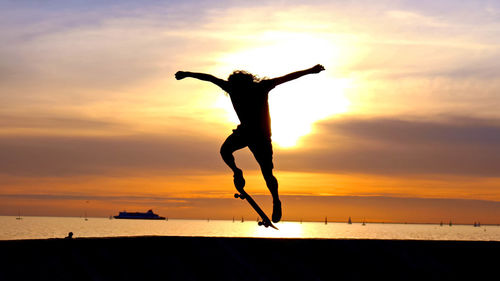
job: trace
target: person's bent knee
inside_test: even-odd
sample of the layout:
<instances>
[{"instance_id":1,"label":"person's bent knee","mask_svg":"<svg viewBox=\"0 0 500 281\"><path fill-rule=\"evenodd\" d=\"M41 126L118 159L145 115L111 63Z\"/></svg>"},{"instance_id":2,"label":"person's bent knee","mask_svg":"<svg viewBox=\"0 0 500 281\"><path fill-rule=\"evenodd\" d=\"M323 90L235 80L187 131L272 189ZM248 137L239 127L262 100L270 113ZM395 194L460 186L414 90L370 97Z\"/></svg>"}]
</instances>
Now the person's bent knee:
<instances>
[{"instance_id":1,"label":"person's bent knee","mask_svg":"<svg viewBox=\"0 0 500 281\"><path fill-rule=\"evenodd\" d=\"M220 155L224 158L232 155L233 151L228 147L224 145L222 145L220 149Z\"/></svg>"}]
</instances>

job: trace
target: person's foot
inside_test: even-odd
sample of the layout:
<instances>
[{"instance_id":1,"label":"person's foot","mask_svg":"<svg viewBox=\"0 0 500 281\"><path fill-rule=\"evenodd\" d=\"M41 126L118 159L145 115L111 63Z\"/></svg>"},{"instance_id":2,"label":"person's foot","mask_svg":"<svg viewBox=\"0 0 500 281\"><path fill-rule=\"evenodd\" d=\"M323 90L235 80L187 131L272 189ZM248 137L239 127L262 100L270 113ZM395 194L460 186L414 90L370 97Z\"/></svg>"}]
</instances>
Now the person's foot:
<instances>
[{"instance_id":1,"label":"person's foot","mask_svg":"<svg viewBox=\"0 0 500 281\"><path fill-rule=\"evenodd\" d=\"M233 179L234 184L237 190L241 190L244 188L245 184L245 180L243 176L243 174L241 170L234 172Z\"/></svg>"},{"instance_id":2,"label":"person's foot","mask_svg":"<svg viewBox=\"0 0 500 281\"><path fill-rule=\"evenodd\" d=\"M273 201L273 208L272 219L273 223L276 223L280 221L282 216L282 213L281 204L280 200L275 200L277 201Z\"/></svg>"}]
</instances>

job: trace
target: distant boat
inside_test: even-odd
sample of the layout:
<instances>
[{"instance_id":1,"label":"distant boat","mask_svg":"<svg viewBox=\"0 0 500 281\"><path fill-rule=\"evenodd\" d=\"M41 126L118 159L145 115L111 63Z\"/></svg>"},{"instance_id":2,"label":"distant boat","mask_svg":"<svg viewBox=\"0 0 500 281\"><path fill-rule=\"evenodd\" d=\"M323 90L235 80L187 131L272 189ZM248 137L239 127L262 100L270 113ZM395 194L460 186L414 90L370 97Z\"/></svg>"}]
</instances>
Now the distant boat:
<instances>
[{"instance_id":1,"label":"distant boat","mask_svg":"<svg viewBox=\"0 0 500 281\"><path fill-rule=\"evenodd\" d=\"M16 220L22 220L22 218L20 214L20 210L18 210L18 217L16 217Z\"/></svg>"},{"instance_id":2,"label":"distant boat","mask_svg":"<svg viewBox=\"0 0 500 281\"><path fill-rule=\"evenodd\" d=\"M348 224L352 224L351 217L349 217L348 220L347 224L348 222Z\"/></svg>"},{"instance_id":3,"label":"distant boat","mask_svg":"<svg viewBox=\"0 0 500 281\"><path fill-rule=\"evenodd\" d=\"M364 227L366 225L365 220L364 218L362 224Z\"/></svg>"},{"instance_id":4,"label":"distant boat","mask_svg":"<svg viewBox=\"0 0 500 281\"><path fill-rule=\"evenodd\" d=\"M137 212L129 212L123 211L125 212L119 212L119 216L114 216L115 219L138 219L157 220L165 220L165 217L162 217L156 214L151 210L149 210L145 213Z\"/></svg>"},{"instance_id":5,"label":"distant boat","mask_svg":"<svg viewBox=\"0 0 500 281\"><path fill-rule=\"evenodd\" d=\"M87 214L85 211L84 216L84 220L87 221L88 221Z\"/></svg>"}]
</instances>

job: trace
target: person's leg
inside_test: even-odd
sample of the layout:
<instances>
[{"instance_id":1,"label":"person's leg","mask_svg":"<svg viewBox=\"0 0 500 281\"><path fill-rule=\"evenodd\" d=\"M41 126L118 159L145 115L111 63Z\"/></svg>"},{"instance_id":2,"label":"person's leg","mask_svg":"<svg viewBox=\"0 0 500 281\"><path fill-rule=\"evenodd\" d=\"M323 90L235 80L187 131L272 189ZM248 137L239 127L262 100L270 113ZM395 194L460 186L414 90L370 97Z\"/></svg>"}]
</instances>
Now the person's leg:
<instances>
[{"instance_id":1,"label":"person's leg","mask_svg":"<svg viewBox=\"0 0 500 281\"><path fill-rule=\"evenodd\" d=\"M273 198L273 208L272 221L276 223L280 221L282 216L281 202L279 198L278 187L278 182L276 178L273 174L273 170L274 166L272 160L272 146L271 141L264 140L257 143L250 144L249 147L260 166L261 170L263 176L267 186Z\"/></svg>"},{"instance_id":2,"label":"person's leg","mask_svg":"<svg viewBox=\"0 0 500 281\"><path fill-rule=\"evenodd\" d=\"M281 202L279 198L278 189L278 182L276 178L273 174L271 169L261 169L263 175L267 186L270 191L273 198L273 206L272 221L276 223L280 221L282 216L282 213Z\"/></svg>"},{"instance_id":3,"label":"person's leg","mask_svg":"<svg viewBox=\"0 0 500 281\"><path fill-rule=\"evenodd\" d=\"M235 186L238 190L242 189L245 185L245 181L243 175L242 170L236 166L235 159L233 155L234 151L241 149L247 146L243 139L235 132L228 137L222 145L220 151L223 160L226 164L233 172L233 181Z\"/></svg>"},{"instance_id":4,"label":"person's leg","mask_svg":"<svg viewBox=\"0 0 500 281\"><path fill-rule=\"evenodd\" d=\"M280 221L282 216L282 213L281 202L279 198L278 189L278 182L276 178L273 174L271 169L263 170L262 168L262 171L266 184L272 195L273 199L273 206L272 221L276 223Z\"/></svg>"}]
</instances>

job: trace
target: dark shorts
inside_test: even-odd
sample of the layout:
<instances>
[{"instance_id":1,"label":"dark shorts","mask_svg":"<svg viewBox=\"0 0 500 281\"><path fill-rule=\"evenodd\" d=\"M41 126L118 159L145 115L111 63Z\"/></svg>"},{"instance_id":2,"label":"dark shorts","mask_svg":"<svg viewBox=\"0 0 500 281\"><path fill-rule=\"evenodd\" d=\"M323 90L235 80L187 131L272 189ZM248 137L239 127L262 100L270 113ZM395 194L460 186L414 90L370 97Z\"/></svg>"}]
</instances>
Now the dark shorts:
<instances>
[{"instance_id":1,"label":"dark shorts","mask_svg":"<svg viewBox=\"0 0 500 281\"><path fill-rule=\"evenodd\" d=\"M248 147L253 154L262 169L274 169L273 160L273 153L271 140L270 136L264 134L260 134L249 132L245 130L238 126L238 128L233 130L233 132L226 140L223 145L224 148L225 146L233 152L248 146Z\"/></svg>"}]
</instances>

